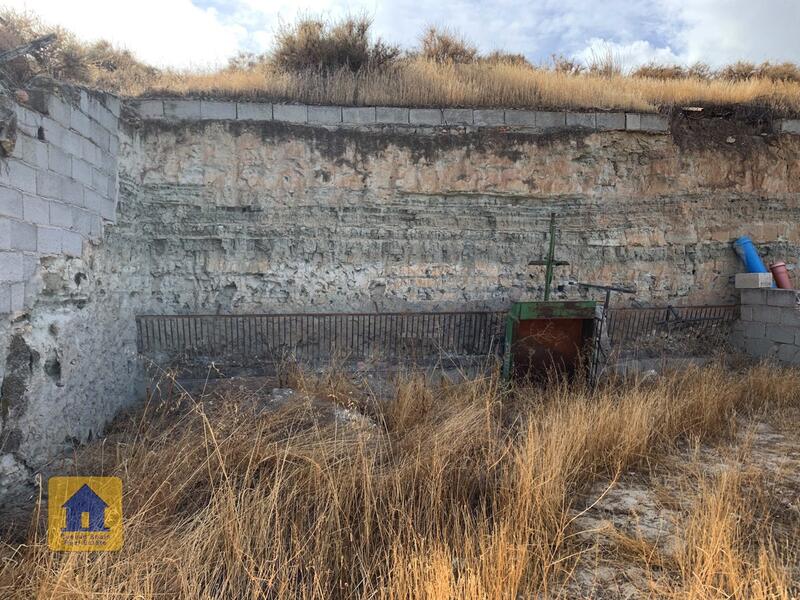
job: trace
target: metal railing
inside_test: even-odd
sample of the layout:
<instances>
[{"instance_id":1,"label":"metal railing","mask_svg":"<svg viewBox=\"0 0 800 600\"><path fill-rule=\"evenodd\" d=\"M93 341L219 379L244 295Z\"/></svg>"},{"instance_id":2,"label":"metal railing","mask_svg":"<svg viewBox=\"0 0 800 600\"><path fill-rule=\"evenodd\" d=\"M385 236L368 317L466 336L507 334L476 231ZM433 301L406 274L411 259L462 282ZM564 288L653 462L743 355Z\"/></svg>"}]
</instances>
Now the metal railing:
<instances>
[{"instance_id":1,"label":"metal railing","mask_svg":"<svg viewBox=\"0 0 800 600\"><path fill-rule=\"evenodd\" d=\"M464 357L493 355L500 351L504 334L505 312L473 311L469 312L403 313L327 313L293 314L193 315L144 315L136 318L139 352L159 362L170 360L200 361L211 360L244 364L274 363L289 358L312 364L334 360L388 360L400 362L422 362L441 356Z\"/></svg>"},{"instance_id":2,"label":"metal railing","mask_svg":"<svg viewBox=\"0 0 800 600\"><path fill-rule=\"evenodd\" d=\"M739 317L739 305L698 305L696 306L672 306L653 308L618 308L609 310L607 331L610 342L616 347L640 339L660 334L690 330L697 333L718 329L720 324L731 322Z\"/></svg>"}]
</instances>

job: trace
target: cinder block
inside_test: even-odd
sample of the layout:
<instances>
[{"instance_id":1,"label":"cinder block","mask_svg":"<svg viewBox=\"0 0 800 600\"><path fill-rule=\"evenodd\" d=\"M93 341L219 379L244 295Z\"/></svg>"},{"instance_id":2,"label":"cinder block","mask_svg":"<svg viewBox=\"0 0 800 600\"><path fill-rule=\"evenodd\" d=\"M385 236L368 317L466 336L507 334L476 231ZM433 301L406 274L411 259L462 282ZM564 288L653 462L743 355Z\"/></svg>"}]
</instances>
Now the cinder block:
<instances>
[{"instance_id":1,"label":"cinder block","mask_svg":"<svg viewBox=\"0 0 800 600\"><path fill-rule=\"evenodd\" d=\"M775 342L779 342L785 344L793 344L795 339L795 332L793 328L790 328L784 325L770 323L766 325L766 337Z\"/></svg>"},{"instance_id":2,"label":"cinder block","mask_svg":"<svg viewBox=\"0 0 800 600\"><path fill-rule=\"evenodd\" d=\"M376 107L342 107L342 122L352 124L361 124L370 125L376 122Z\"/></svg>"},{"instance_id":3,"label":"cinder block","mask_svg":"<svg viewBox=\"0 0 800 600\"><path fill-rule=\"evenodd\" d=\"M85 197L84 204L87 209L98 215L101 213L103 203L105 198L92 189L85 189Z\"/></svg>"},{"instance_id":4,"label":"cinder block","mask_svg":"<svg viewBox=\"0 0 800 600\"><path fill-rule=\"evenodd\" d=\"M753 315L752 306L744 305L740 307L740 321L753 321Z\"/></svg>"},{"instance_id":5,"label":"cinder block","mask_svg":"<svg viewBox=\"0 0 800 600\"><path fill-rule=\"evenodd\" d=\"M513 126L536 127L536 112L528 110L505 110L505 123L508 125Z\"/></svg>"},{"instance_id":6,"label":"cinder block","mask_svg":"<svg viewBox=\"0 0 800 600\"><path fill-rule=\"evenodd\" d=\"M641 115L637 113L626 113L626 129L629 130L635 130L633 131L641 130Z\"/></svg>"},{"instance_id":7,"label":"cinder block","mask_svg":"<svg viewBox=\"0 0 800 600\"><path fill-rule=\"evenodd\" d=\"M443 121L445 125L473 125L473 120L474 118L472 109L463 109L447 108L443 110Z\"/></svg>"},{"instance_id":8,"label":"cinder block","mask_svg":"<svg viewBox=\"0 0 800 600\"><path fill-rule=\"evenodd\" d=\"M473 121L475 126L501 126L505 124L505 111L501 109L473 109Z\"/></svg>"},{"instance_id":9,"label":"cinder block","mask_svg":"<svg viewBox=\"0 0 800 600\"><path fill-rule=\"evenodd\" d=\"M94 165L100 165L102 157L104 153L89 139L82 139L81 150L80 155L73 156L73 158L80 158Z\"/></svg>"},{"instance_id":10,"label":"cinder block","mask_svg":"<svg viewBox=\"0 0 800 600\"><path fill-rule=\"evenodd\" d=\"M19 221L13 221L10 219L4 217L0 217L0 250L11 250L11 229L12 223L16 224Z\"/></svg>"},{"instance_id":11,"label":"cinder block","mask_svg":"<svg viewBox=\"0 0 800 600\"><path fill-rule=\"evenodd\" d=\"M70 128L77 132L83 137L88 138L91 134L91 128L90 119L85 114L78 110L73 110L70 119Z\"/></svg>"},{"instance_id":12,"label":"cinder block","mask_svg":"<svg viewBox=\"0 0 800 600\"><path fill-rule=\"evenodd\" d=\"M62 175L71 176L71 159L66 153L51 144L47 149L48 155L48 168L53 171Z\"/></svg>"},{"instance_id":13,"label":"cinder block","mask_svg":"<svg viewBox=\"0 0 800 600\"><path fill-rule=\"evenodd\" d=\"M88 163L81 159L73 158L72 163L72 178L87 186L92 186L92 166Z\"/></svg>"},{"instance_id":14,"label":"cinder block","mask_svg":"<svg viewBox=\"0 0 800 600\"><path fill-rule=\"evenodd\" d=\"M273 119L279 121L297 123L308 123L308 109L307 105L299 104L273 104Z\"/></svg>"},{"instance_id":15,"label":"cinder block","mask_svg":"<svg viewBox=\"0 0 800 600\"><path fill-rule=\"evenodd\" d=\"M35 275L37 270L39 266L39 257L35 255L31 254L23 254L23 279L28 282Z\"/></svg>"},{"instance_id":16,"label":"cinder block","mask_svg":"<svg viewBox=\"0 0 800 600\"><path fill-rule=\"evenodd\" d=\"M36 175L37 182L36 191L39 196L50 198L60 199L63 194L63 184L64 180L63 176L57 174L49 171L39 170Z\"/></svg>"},{"instance_id":17,"label":"cinder block","mask_svg":"<svg viewBox=\"0 0 800 600\"><path fill-rule=\"evenodd\" d=\"M48 145L35 138L25 135L19 135L16 144L13 154L27 163L35 167L44 168L48 168Z\"/></svg>"},{"instance_id":18,"label":"cinder block","mask_svg":"<svg viewBox=\"0 0 800 600\"><path fill-rule=\"evenodd\" d=\"M236 119L236 102L210 101L202 100L200 104L200 119L229 120Z\"/></svg>"},{"instance_id":19,"label":"cinder block","mask_svg":"<svg viewBox=\"0 0 800 600\"><path fill-rule=\"evenodd\" d=\"M26 222L16 221L11 224L10 237L10 248L13 250L35 252L37 249L37 230L35 225Z\"/></svg>"},{"instance_id":20,"label":"cinder block","mask_svg":"<svg viewBox=\"0 0 800 600\"><path fill-rule=\"evenodd\" d=\"M781 132L783 133L800 134L800 119L786 119L781 122Z\"/></svg>"},{"instance_id":21,"label":"cinder block","mask_svg":"<svg viewBox=\"0 0 800 600\"><path fill-rule=\"evenodd\" d=\"M787 326L796 328L800 328L800 308L795 308L785 307L781 314L781 324Z\"/></svg>"},{"instance_id":22,"label":"cinder block","mask_svg":"<svg viewBox=\"0 0 800 600\"><path fill-rule=\"evenodd\" d=\"M100 169L92 168L92 187L96 190L103 194L107 194L108 187L109 183L109 176L103 173Z\"/></svg>"},{"instance_id":23,"label":"cinder block","mask_svg":"<svg viewBox=\"0 0 800 600\"><path fill-rule=\"evenodd\" d=\"M87 238L94 238L96 233L100 230L100 216L94 213L73 206L73 221L75 230Z\"/></svg>"},{"instance_id":24,"label":"cinder block","mask_svg":"<svg viewBox=\"0 0 800 600\"><path fill-rule=\"evenodd\" d=\"M120 144L118 136L112 133L109 139L109 153L113 156L117 156L119 152Z\"/></svg>"},{"instance_id":25,"label":"cinder block","mask_svg":"<svg viewBox=\"0 0 800 600\"><path fill-rule=\"evenodd\" d=\"M780 362L791 364L797 364L800 360L800 348L799 348L793 344L779 344L777 348L776 357Z\"/></svg>"},{"instance_id":26,"label":"cinder block","mask_svg":"<svg viewBox=\"0 0 800 600\"><path fill-rule=\"evenodd\" d=\"M108 152L110 148L110 132L104 128L101 124L92 120L91 125L92 132L90 139L102 150ZM77 150L73 154L77 155Z\"/></svg>"},{"instance_id":27,"label":"cinder block","mask_svg":"<svg viewBox=\"0 0 800 600\"><path fill-rule=\"evenodd\" d=\"M376 122L378 123L406 125L410 123L410 111L408 108L396 107L376 107Z\"/></svg>"},{"instance_id":28,"label":"cinder block","mask_svg":"<svg viewBox=\"0 0 800 600\"><path fill-rule=\"evenodd\" d=\"M442 113L441 109L431 109L413 108L409 110L409 122L411 125L434 126L442 126Z\"/></svg>"},{"instance_id":29,"label":"cinder block","mask_svg":"<svg viewBox=\"0 0 800 600\"><path fill-rule=\"evenodd\" d=\"M669 121L666 116L657 114L642 114L640 117L640 126L642 130L657 132L669 132Z\"/></svg>"},{"instance_id":30,"label":"cinder block","mask_svg":"<svg viewBox=\"0 0 800 600\"><path fill-rule=\"evenodd\" d=\"M796 307L798 303L798 293L793 290L788 290L777 288L769 289L766 294L767 304L771 306L792 307Z\"/></svg>"},{"instance_id":31,"label":"cinder block","mask_svg":"<svg viewBox=\"0 0 800 600\"><path fill-rule=\"evenodd\" d=\"M23 310L25 305L25 282L19 282L17 283L12 283L10 287L11 289L11 311L15 312Z\"/></svg>"},{"instance_id":32,"label":"cinder block","mask_svg":"<svg viewBox=\"0 0 800 600\"><path fill-rule=\"evenodd\" d=\"M55 144L70 156L82 156L84 138L83 138L76 132L69 130L64 130L59 144ZM98 128L104 132L105 131L99 124L92 122L91 127L93 128Z\"/></svg>"},{"instance_id":33,"label":"cinder block","mask_svg":"<svg viewBox=\"0 0 800 600\"><path fill-rule=\"evenodd\" d=\"M80 257L82 253L83 239L80 234L70 231L64 231L62 234L62 252L68 256L76 257Z\"/></svg>"},{"instance_id":34,"label":"cinder block","mask_svg":"<svg viewBox=\"0 0 800 600\"><path fill-rule=\"evenodd\" d=\"M19 104L15 104L14 109L18 121L18 125L23 124L28 126L34 130L34 137L35 135L35 130L44 122L41 114L29 108Z\"/></svg>"},{"instance_id":35,"label":"cinder block","mask_svg":"<svg viewBox=\"0 0 800 600\"><path fill-rule=\"evenodd\" d=\"M53 225L65 228L71 228L73 225L73 214L72 207L58 202L50 202L50 224Z\"/></svg>"},{"instance_id":36,"label":"cinder block","mask_svg":"<svg viewBox=\"0 0 800 600\"><path fill-rule=\"evenodd\" d=\"M11 283L0 283L0 314L6 314L11 312Z\"/></svg>"},{"instance_id":37,"label":"cinder block","mask_svg":"<svg viewBox=\"0 0 800 600\"><path fill-rule=\"evenodd\" d=\"M772 273L737 273L735 276L735 289L748 289L771 288L773 281Z\"/></svg>"},{"instance_id":38,"label":"cinder block","mask_svg":"<svg viewBox=\"0 0 800 600\"><path fill-rule=\"evenodd\" d=\"M116 220L116 210L115 203L113 199L107 198L109 199L104 199L101 205L100 216L104 219L113 222Z\"/></svg>"},{"instance_id":39,"label":"cinder block","mask_svg":"<svg viewBox=\"0 0 800 600\"><path fill-rule=\"evenodd\" d=\"M765 338L766 333L766 324L761 321L752 321L744 323L743 330L744 336L749 339L758 339Z\"/></svg>"},{"instance_id":40,"label":"cinder block","mask_svg":"<svg viewBox=\"0 0 800 600\"><path fill-rule=\"evenodd\" d=\"M37 233L37 249L40 254L60 254L62 250L62 243L63 229L40 226L39 225Z\"/></svg>"},{"instance_id":41,"label":"cinder block","mask_svg":"<svg viewBox=\"0 0 800 600\"><path fill-rule=\"evenodd\" d=\"M105 104L106 108L111 112L113 116L117 118L120 116L121 104L120 99L112 94L106 93L104 96Z\"/></svg>"},{"instance_id":42,"label":"cinder block","mask_svg":"<svg viewBox=\"0 0 800 600\"><path fill-rule=\"evenodd\" d=\"M762 304L766 304L766 291L762 289L743 289L740 294L741 304L752 304L757 305Z\"/></svg>"},{"instance_id":43,"label":"cinder block","mask_svg":"<svg viewBox=\"0 0 800 600\"><path fill-rule=\"evenodd\" d=\"M766 339L759 339L755 340L748 340L746 343L745 348L748 354L753 357L759 359L764 358L773 357L777 351L776 344Z\"/></svg>"},{"instance_id":44,"label":"cinder block","mask_svg":"<svg viewBox=\"0 0 800 600\"><path fill-rule=\"evenodd\" d=\"M49 202L36 196L23 195L24 220L29 222L44 225L49 224Z\"/></svg>"},{"instance_id":45,"label":"cinder block","mask_svg":"<svg viewBox=\"0 0 800 600\"><path fill-rule=\"evenodd\" d=\"M201 115L200 108L200 100L164 100L164 116L168 119L185 119L189 120L194 119L199 119Z\"/></svg>"},{"instance_id":46,"label":"cinder block","mask_svg":"<svg viewBox=\"0 0 800 600\"><path fill-rule=\"evenodd\" d=\"M338 106L308 106L308 119L310 123L331 124L338 124L342 122L342 108Z\"/></svg>"},{"instance_id":47,"label":"cinder block","mask_svg":"<svg viewBox=\"0 0 800 600\"><path fill-rule=\"evenodd\" d=\"M4 251L0 253L0 281L7 282L16 282L23 281L23 253L14 251Z\"/></svg>"},{"instance_id":48,"label":"cinder block","mask_svg":"<svg viewBox=\"0 0 800 600\"><path fill-rule=\"evenodd\" d=\"M237 105L237 120L254 120L258 121L273 120L273 105L270 103L255 103L239 102Z\"/></svg>"},{"instance_id":49,"label":"cinder block","mask_svg":"<svg viewBox=\"0 0 800 600\"><path fill-rule=\"evenodd\" d=\"M596 115L596 125L599 130L624 130L626 123L626 117L624 113L610 112L598 112Z\"/></svg>"},{"instance_id":50,"label":"cinder block","mask_svg":"<svg viewBox=\"0 0 800 600\"><path fill-rule=\"evenodd\" d=\"M12 158L7 161L6 168L0 165L0 184L4 184L12 188L16 188L24 192L36 193L36 173L35 169L16 159Z\"/></svg>"},{"instance_id":51,"label":"cinder block","mask_svg":"<svg viewBox=\"0 0 800 600\"><path fill-rule=\"evenodd\" d=\"M753 305L753 322L772 323L781 323L783 309L779 307L760 305Z\"/></svg>"},{"instance_id":52,"label":"cinder block","mask_svg":"<svg viewBox=\"0 0 800 600\"><path fill-rule=\"evenodd\" d=\"M566 112L536 111L535 115L536 127L542 129L564 128L566 125Z\"/></svg>"},{"instance_id":53,"label":"cinder block","mask_svg":"<svg viewBox=\"0 0 800 600\"><path fill-rule=\"evenodd\" d=\"M63 192L61 198L66 203L77 206L84 206L84 201L85 187L82 183L72 179L65 179L63 183Z\"/></svg>"},{"instance_id":54,"label":"cinder block","mask_svg":"<svg viewBox=\"0 0 800 600\"><path fill-rule=\"evenodd\" d=\"M118 120L97 98L93 98L94 102L90 101L88 115L93 119L99 123L106 129L110 131L116 130L118 126Z\"/></svg>"},{"instance_id":55,"label":"cinder block","mask_svg":"<svg viewBox=\"0 0 800 600\"><path fill-rule=\"evenodd\" d=\"M0 186L0 215L21 219L23 218L23 210L22 193L18 190L12 189L5 186Z\"/></svg>"},{"instance_id":56,"label":"cinder block","mask_svg":"<svg viewBox=\"0 0 800 600\"><path fill-rule=\"evenodd\" d=\"M566 127L572 127L590 129L596 129L596 113L582 113L568 112L566 115Z\"/></svg>"},{"instance_id":57,"label":"cinder block","mask_svg":"<svg viewBox=\"0 0 800 600\"><path fill-rule=\"evenodd\" d=\"M70 127L71 109L70 105L66 103L55 95L49 94L47 98L47 111L49 116L66 128Z\"/></svg>"},{"instance_id":58,"label":"cinder block","mask_svg":"<svg viewBox=\"0 0 800 600\"><path fill-rule=\"evenodd\" d=\"M134 105L142 119L161 119L165 117L164 108L164 104L162 100L142 100Z\"/></svg>"}]
</instances>

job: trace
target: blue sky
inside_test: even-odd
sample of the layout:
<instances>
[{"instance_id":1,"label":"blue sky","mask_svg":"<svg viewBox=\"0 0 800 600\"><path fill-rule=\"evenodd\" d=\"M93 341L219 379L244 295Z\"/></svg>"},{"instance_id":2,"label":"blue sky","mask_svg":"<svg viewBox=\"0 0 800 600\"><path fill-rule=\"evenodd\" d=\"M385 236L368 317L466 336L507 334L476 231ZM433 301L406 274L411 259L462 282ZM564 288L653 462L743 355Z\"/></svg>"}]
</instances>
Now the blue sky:
<instances>
[{"instance_id":1,"label":"blue sky","mask_svg":"<svg viewBox=\"0 0 800 600\"><path fill-rule=\"evenodd\" d=\"M143 60L160 66L213 68L240 50L261 52L269 50L278 23L294 21L298 14L318 15L336 18L352 13L365 13L373 18L375 33L388 41L412 48L425 27L432 24L457 30L484 50L500 49L523 54L537 64L556 54L587 60L594 54L613 51L628 68L650 61L691 63L699 60L717 66L741 59L753 61L800 61L800 0L439 0L424 2L417 0L135 0L5 0L0 5L36 12L47 22L65 26L86 39L106 38L133 51Z\"/></svg>"}]
</instances>

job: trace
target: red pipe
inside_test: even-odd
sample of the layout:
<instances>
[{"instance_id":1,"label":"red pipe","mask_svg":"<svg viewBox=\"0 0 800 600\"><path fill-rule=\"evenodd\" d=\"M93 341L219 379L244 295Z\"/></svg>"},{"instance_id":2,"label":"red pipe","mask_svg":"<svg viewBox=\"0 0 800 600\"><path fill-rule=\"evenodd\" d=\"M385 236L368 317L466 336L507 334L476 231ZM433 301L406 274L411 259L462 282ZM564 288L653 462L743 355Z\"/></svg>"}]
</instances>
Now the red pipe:
<instances>
[{"instance_id":1,"label":"red pipe","mask_svg":"<svg viewBox=\"0 0 800 600\"><path fill-rule=\"evenodd\" d=\"M770 268L778 288L785 289L793 289L793 286L784 262L776 262L770 264Z\"/></svg>"}]
</instances>

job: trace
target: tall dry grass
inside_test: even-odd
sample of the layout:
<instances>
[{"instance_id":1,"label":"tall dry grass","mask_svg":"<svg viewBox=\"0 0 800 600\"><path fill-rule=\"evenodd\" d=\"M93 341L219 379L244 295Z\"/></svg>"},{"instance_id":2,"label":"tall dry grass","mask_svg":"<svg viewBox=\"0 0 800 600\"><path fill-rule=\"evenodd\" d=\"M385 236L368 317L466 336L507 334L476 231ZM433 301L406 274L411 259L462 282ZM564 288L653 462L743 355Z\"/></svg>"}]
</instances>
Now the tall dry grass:
<instances>
[{"instance_id":1,"label":"tall dry grass","mask_svg":"<svg viewBox=\"0 0 800 600\"><path fill-rule=\"evenodd\" d=\"M402 380L387 400L380 400L342 377L294 378L301 398L262 412L261 400L244 393L219 401L198 403L187 397L154 402L77 457L76 473L117 474L124 479L125 545L120 552L102 554L48 552L41 523L33 529L28 544L4 547L0 593L7 598L380 598L392 599L509 598L561 595L584 550L576 540L571 510L588 483L649 461L687 439L709 441L730 434L742 414L800 405L800 373L788 371L777 377L761 366L738 375L713 366L647 382L611 384L595 392L580 384L554 383L546 388L506 389L496 377L436 385L418 375ZM768 598L798 593L798 583L787 575L787 540L749 537L746 527L737 529L735 536L717 540L742 508L730 481L700 493L690 517L685 558L669 568L670 586L661 586L662 597L727 597L727 587L713 587L721 576L748 582L737 597Z\"/></svg>"}]
</instances>

